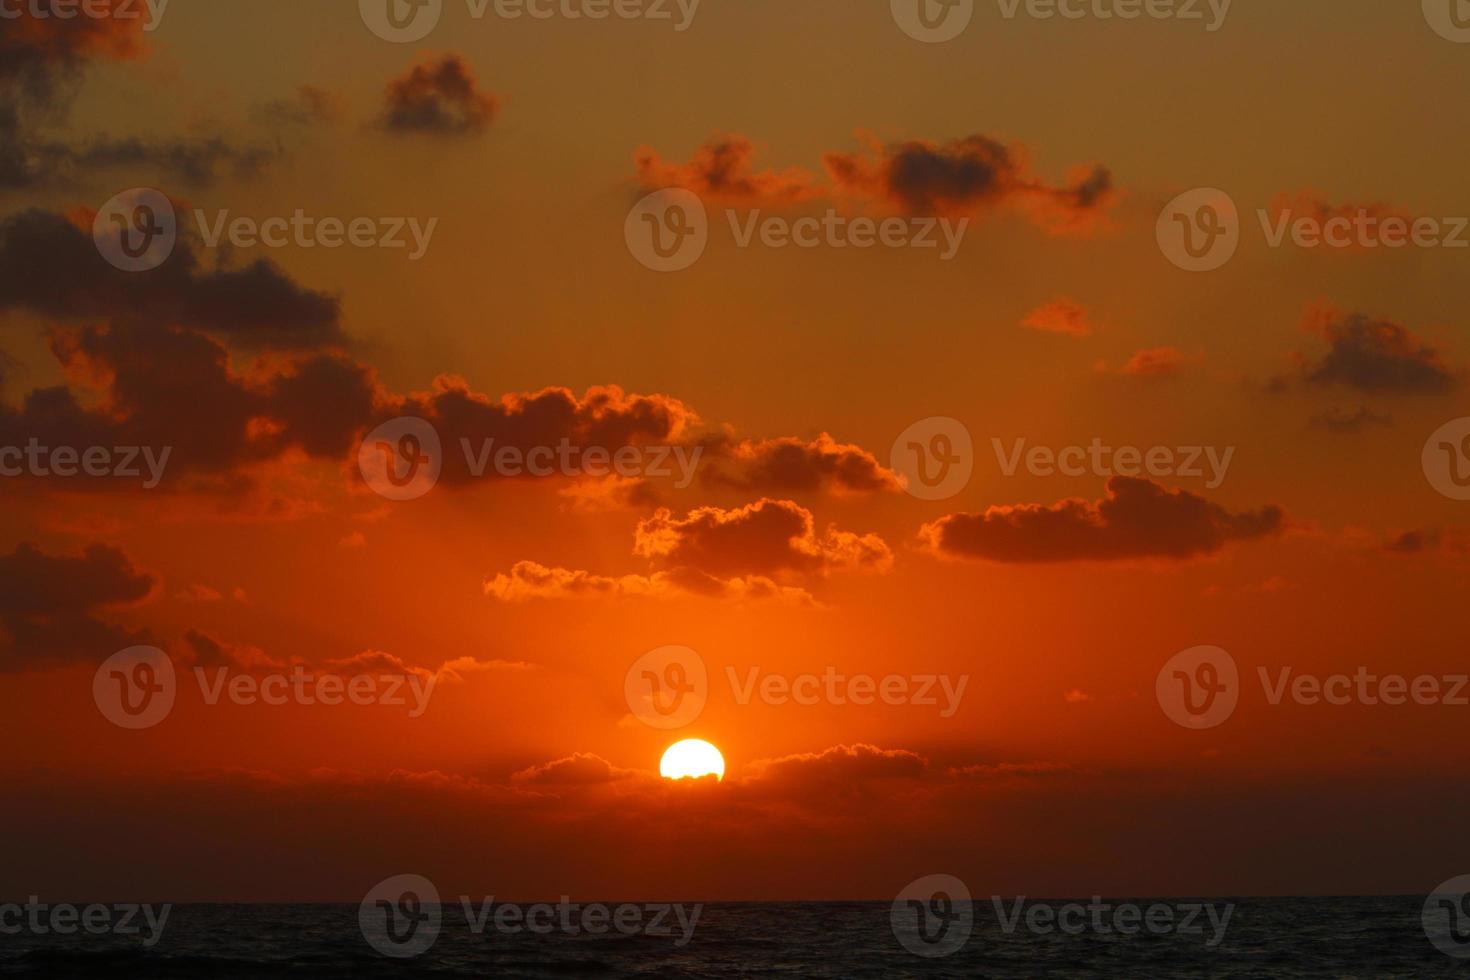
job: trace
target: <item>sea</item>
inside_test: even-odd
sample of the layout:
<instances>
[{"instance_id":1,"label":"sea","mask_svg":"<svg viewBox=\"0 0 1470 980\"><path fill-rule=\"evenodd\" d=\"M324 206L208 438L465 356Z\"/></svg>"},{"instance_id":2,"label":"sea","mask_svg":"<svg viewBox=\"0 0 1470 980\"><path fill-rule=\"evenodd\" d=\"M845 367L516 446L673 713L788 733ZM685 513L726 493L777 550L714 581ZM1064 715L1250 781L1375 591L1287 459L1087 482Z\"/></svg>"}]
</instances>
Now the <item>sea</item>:
<instances>
[{"instance_id":1,"label":"sea","mask_svg":"<svg viewBox=\"0 0 1470 980\"><path fill-rule=\"evenodd\" d=\"M1247 978L1465 977L1470 974L1470 941L1459 947L1445 934L1434 945L1421 918L1425 898L1407 897L1158 899L1104 900L1104 907L1138 906L1132 918L1060 910L1095 900L979 900L943 910L919 928L924 909L906 910L890 902L714 903L702 905L692 930L683 933L674 915L666 915L667 935L610 930L597 934L560 928L535 933L497 928L493 919L451 902L433 907L436 930L385 956L356 904L193 904L173 906L153 945L145 946L147 927L139 935L0 934L0 977L239 978L507 977L790 978L1048 978L1052 977ZM1179 928L1136 926L1159 903ZM1216 923L1202 913L1184 930L1188 907L1213 905ZM1223 930L1216 926L1225 908L1232 910ZM1136 925L1127 935L1115 925Z\"/></svg>"}]
</instances>

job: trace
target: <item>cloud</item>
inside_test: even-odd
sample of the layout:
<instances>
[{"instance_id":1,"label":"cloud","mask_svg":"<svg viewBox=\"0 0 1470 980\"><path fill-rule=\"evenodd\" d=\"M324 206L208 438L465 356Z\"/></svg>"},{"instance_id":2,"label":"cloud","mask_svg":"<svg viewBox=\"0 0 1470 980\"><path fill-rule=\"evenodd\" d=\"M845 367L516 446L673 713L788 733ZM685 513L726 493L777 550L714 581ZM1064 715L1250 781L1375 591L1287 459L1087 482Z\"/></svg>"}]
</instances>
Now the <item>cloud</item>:
<instances>
[{"instance_id":1,"label":"cloud","mask_svg":"<svg viewBox=\"0 0 1470 980\"><path fill-rule=\"evenodd\" d=\"M78 145L45 138L44 130L64 120L83 70L94 61L134 59L142 55L143 16L123 16L124 0L88 0L92 6L103 3L114 13L105 16L37 17L34 4L16 4L0 38L0 188L24 188L73 180L80 174L94 175L100 169L124 167L145 168L156 177L167 175L181 182L203 185L224 174L251 176L276 154L267 146L235 145L221 136L160 139L94 137ZM134 15L141 14L141 3L126 4Z\"/></svg>"},{"instance_id":2,"label":"cloud","mask_svg":"<svg viewBox=\"0 0 1470 980\"><path fill-rule=\"evenodd\" d=\"M783 171L756 170L753 163L756 152L754 143L748 137L733 134L716 136L697 149L688 163L666 163L652 147L642 146L634 153L639 183L649 189L680 187L694 192L705 199L733 204L755 206L798 203L823 195L811 172L796 167Z\"/></svg>"},{"instance_id":3,"label":"cloud","mask_svg":"<svg viewBox=\"0 0 1470 980\"><path fill-rule=\"evenodd\" d=\"M34 438L43 446L147 447L156 454L168 447L166 487L177 488L176 478L183 473L227 474L299 449L316 458L345 459L355 435L372 417L376 386L368 370L336 354L313 354L275 361L245 376L232 369L226 349L202 333L127 325L52 331L51 350L71 377L90 380L95 387L84 400L66 386L34 389L18 407L0 403L0 445L21 446ZM68 489L123 489L133 484L115 479L80 477L64 481Z\"/></svg>"},{"instance_id":4,"label":"cloud","mask_svg":"<svg viewBox=\"0 0 1470 980\"><path fill-rule=\"evenodd\" d=\"M342 343L339 299L301 286L264 258L238 268L204 268L188 239L181 239L167 262L150 272L124 272L109 265L98 252L88 230L58 214L31 209L0 220L0 310L23 310L52 320L133 318L167 326L185 326L205 330L247 346L296 349ZM82 214L79 222L90 228L92 214Z\"/></svg>"},{"instance_id":5,"label":"cloud","mask_svg":"<svg viewBox=\"0 0 1470 980\"><path fill-rule=\"evenodd\" d=\"M876 202L913 215L981 215L1003 207L1014 207L1027 215L1039 226L1054 234L1089 232L1099 227L1099 220L1116 198L1110 171L1099 164L1073 169L1065 185L1051 187L1031 172L1024 147L979 134L943 142L912 140L885 145L870 140L866 153L827 152L823 161L839 195Z\"/></svg>"},{"instance_id":6,"label":"cloud","mask_svg":"<svg viewBox=\"0 0 1470 980\"><path fill-rule=\"evenodd\" d=\"M680 568L644 575L634 574L612 577L585 571L545 566L529 560L516 563L508 573L500 573L485 580L483 588L486 595L502 602L524 602L534 600L640 597L662 599L685 595L692 595L736 601L772 599L802 605L814 604L814 598L804 589L782 585L765 576L720 578L690 569Z\"/></svg>"},{"instance_id":7,"label":"cloud","mask_svg":"<svg viewBox=\"0 0 1470 980\"><path fill-rule=\"evenodd\" d=\"M1354 434L1362 432L1373 426L1390 426L1394 423L1391 416L1376 413L1363 406L1359 406L1354 410L1335 408L1326 410L1312 417L1310 424L1314 427L1336 434Z\"/></svg>"},{"instance_id":8,"label":"cloud","mask_svg":"<svg viewBox=\"0 0 1470 980\"><path fill-rule=\"evenodd\" d=\"M1286 521L1282 509L1272 505L1253 512L1232 512L1186 490L1169 490L1146 479L1114 477L1107 484L1108 496L1095 502L1072 498L1050 506L1035 504L993 507L980 514L962 513L948 515L921 528L920 538L934 553L946 557L1014 563L1085 561L1112 561L1155 558L1180 560L1217 553L1229 543L1280 534Z\"/></svg>"},{"instance_id":9,"label":"cloud","mask_svg":"<svg viewBox=\"0 0 1470 980\"><path fill-rule=\"evenodd\" d=\"M615 767L600 757L590 753L575 753L570 756L527 768L512 774L512 783L531 786L584 786L626 779L636 775L635 771Z\"/></svg>"},{"instance_id":10,"label":"cloud","mask_svg":"<svg viewBox=\"0 0 1470 980\"><path fill-rule=\"evenodd\" d=\"M1317 306L1308 311L1303 324L1304 329L1321 337L1328 345L1328 351L1316 360L1297 354L1299 377L1304 383L1319 386L1342 386L1370 393L1439 393L1459 387L1460 380L1446 363L1441 352L1420 339L1404 326L1385 320L1377 320L1363 314L1345 314L1326 306Z\"/></svg>"},{"instance_id":11,"label":"cloud","mask_svg":"<svg viewBox=\"0 0 1470 980\"><path fill-rule=\"evenodd\" d=\"M1104 361L1098 362L1094 369L1100 374L1114 374L1139 378L1160 378L1173 377L1183 373L1190 365L1199 361L1200 357L1192 357L1170 346L1140 350L1115 370Z\"/></svg>"},{"instance_id":12,"label":"cloud","mask_svg":"<svg viewBox=\"0 0 1470 980\"><path fill-rule=\"evenodd\" d=\"M1369 233L1375 238L1381 237L1381 223L1388 218L1398 218L1405 222L1406 233L1413 218L1402 209L1378 202L1364 204L1354 203L1332 204L1321 191L1305 189L1292 193L1280 193L1273 198L1270 209L1273 219L1279 223L1284 219L1294 222L1305 219L1317 227L1325 229L1329 222L1350 222L1351 226L1344 231L1336 226L1322 238L1330 247L1318 251L1360 250L1368 248L1367 239L1358 235L1355 228L1370 221L1374 222ZM1344 234L1351 242L1346 246L1334 244L1343 240Z\"/></svg>"},{"instance_id":13,"label":"cloud","mask_svg":"<svg viewBox=\"0 0 1470 980\"><path fill-rule=\"evenodd\" d=\"M498 110L498 102L495 96L480 92L473 72L462 56L453 53L424 61L412 67L403 75L390 81L387 87L382 125L387 131L400 134L421 133L439 136L462 136L480 134L493 122Z\"/></svg>"},{"instance_id":14,"label":"cloud","mask_svg":"<svg viewBox=\"0 0 1470 980\"><path fill-rule=\"evenodd\" d=\"M859 535L829 527L819 536L810 512L791 501L764 500L728 511L717 507L701 507L679 519L666 507L636 525L634 554L648 559L655 568L646 574L611 576L523 561L483 582L485 595L503 602L522 602L535 599L654 598L693 595L730 600L773 600L812 605L815 600L805 586L837 570L887 572L894 561L889 547L877 535Z\"/></svg>"},{"instance_id":15,"label":"cloud","mask_svg":"<svg viewBox=\"0 0 1470 980\"><path fill-rule=\"evenodd\" d=\"M148 635L103 622L95 616L106 607L136 604L148 597L156 584L153 577L137 569L120 549L94 543L81 556L51 556L24 542L8 555L0 555L0 674L77 661L98 663L120 649L148 642Z\"/></svg>"},{"instance_id":16,"label":"cloud","mask_svg":"<svg viewBox=\"0 0 1470 980\"><path fill-rule=\"evenodd\" d=\"M441 482L449 486L479 480L461 448L467 440L473 457L511 447L524 455L536 447L549 447L559 453L563 444L578 451L577 463L588 448L611 453L623 447L674 445L698 417L687 405L672 396L630 394L615 385L589 387L580 398L568 388L551 387L535 392L506 394L497 399L472 391L467 381L454 375L437 377L432 391L397 400L386 414L419 416L434 424L446 449ZM485 475L497 473L487 457Z\"/></svg>"},{"instance_id":17,"label":"cloud","mask_svg":"<svg viewBox=\"0 0 1470 980\"><path fill-rule=\"evenodd\" d=\"M706 481L760 493L829 492L838 494L894 491L902 488L897 476L882 465L874 455L859 446L839 443L827 433L822 433L808 442L794 437L752 441L715 437L705 441L706 457L714 464L705 470Z\"/></svg>"},{"instance_id":18,"label":"cloud","mask_svg":"<svg viewBox=\"0 0 1470 980\"><path fill-rule=\"evenodd\" d=\"M254 122L278 128L290 127L302 127L309 128L337 121L345 112L344 101L340 95L311 85L301 85L290 97L257 103L252 109L251 117Z\"/></svg>"},{"instance_id":19,"label":"cloud","mask_svg":"<svg viewBox=\"0 0 1470 980\"><path fill-rule=\"evenodd\" d=\"M863 152L830 151L823 155L826 182L800 167L779 171L755 168L756 147L749 138L737 134L718 135L697 149L688 163L667 163L653 148L642 146L635 153L637 180L647 190L678 186L717 202L754 207L792 205L820 198L849 202L879 211L914 215L975 216L1012 206L1052 234L1083 233L1100 228L1102 216L1116 198L1110 172L1100 164L1076 169L1063 186L1051 186L1031 173L1025 148L980 135L943 142L911 140L886 145L867 136Z\"/></svg>"},{"instance_id":20,"label":"cloud","mask_svg":"<svg viewBox=\"0 0 1470 980\"><path fill-rule=\"evenodd\" d=\"M1029 312L1022 321L1022 326L1038 331L1063 334L1075 337L1085 337L1097 332L1085 308L1075 301L1064 297L1045 304Z\"/></svg>"},{"instance_id":21,"label":"cloud","mask_svg":"<svg viewBox=\"0 0 1470 980\"><path fill-rule=\"evenodd\" d=\"M803 753L752 762L748 777L751 781L769 786L798 785L806 792L820 792L824 787L840 784L850 787L872 780L921 778L929 773L928 761L908 750L884 749L868 744L836 745L819 753Z\"/></svg>"},{"instance_id":22,"label":"cloud","mask_svg":"<svg viewBox=\"0 0 1470 980\"><path fill-rule=\"evenodd\" d=\"M1425 528L1406 531L1385 545L1382 549L1390 553L1407 556L1416 555L1438 555L1459 560L1470 556L1470 529L1458 528Z\"/></svg>"},{"instance_id":23,"label":"cloud","mask_svg":"<svg viewBox=\"0 0 1470 980\"><path fill-rule=\"evenodd\" d=\"M873 534L859 535L830 526L819 536L811 512L789 500L764 499L730 511L714 506L701 507L678 519L665 507L637 525L634 553L658 562L720 578L754 575L777 577L781 575L820 576L837 569L887 571L892 565L892 553L882 539Z\"/></svg>"}]
</instances>

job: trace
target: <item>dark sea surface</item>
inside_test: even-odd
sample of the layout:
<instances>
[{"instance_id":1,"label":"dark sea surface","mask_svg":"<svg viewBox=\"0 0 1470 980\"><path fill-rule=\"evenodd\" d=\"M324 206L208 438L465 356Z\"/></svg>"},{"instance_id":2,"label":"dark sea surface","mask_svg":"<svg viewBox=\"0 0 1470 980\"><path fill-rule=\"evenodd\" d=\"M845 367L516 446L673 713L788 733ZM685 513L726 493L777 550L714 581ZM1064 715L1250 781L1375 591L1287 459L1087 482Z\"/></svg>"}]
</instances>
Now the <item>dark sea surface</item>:
<instances>
[{"instance_id":1,"label":"dark sea surface","mask_svg":"<svg viewBox=\"0 0 1470 980\"><path fill-rule=\"evenodd\" d=\"M357 905L186 905L173 908L157 945L145 949L140 937L0 935L0 977L266 978L476 977L822 978L969 977L1219 977L1242 978L1470 976L1470 959L1455 959L1432 946L1420 921L1424 897L1212 899L1217 908L1233 901L1235 909L1219 945L1207 946L1215 931L1205 920L1202 934L1033 934L1023 923L1010 934L1003 929L990 900L975 900L972 932L963 946L945 956L926 958L905 950L891 926L889 903L707 904L687 945L676 945L677 923L673 936L503 933L491 927L476 935L459 904L444 904L441 929L431 948L414 958L396 959L377 954L363 936ZM1167 899L1172 907L1188 900Z\"/></svg>"}]
</instances>

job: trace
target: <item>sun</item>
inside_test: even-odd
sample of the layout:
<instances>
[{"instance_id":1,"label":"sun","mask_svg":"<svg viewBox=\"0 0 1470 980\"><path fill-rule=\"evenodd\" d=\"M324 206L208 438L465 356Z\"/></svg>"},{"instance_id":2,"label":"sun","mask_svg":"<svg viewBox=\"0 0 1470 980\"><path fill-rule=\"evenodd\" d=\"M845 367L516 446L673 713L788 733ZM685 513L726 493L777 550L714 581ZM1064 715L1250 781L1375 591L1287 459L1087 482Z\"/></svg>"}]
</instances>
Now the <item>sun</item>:
<instances>
[{"instance_id":1,"label":"sun","mask_svg":"<svg viewBox=\"0 0 1470 980\"><path fill-rule=\"evenodd\" d=\"M700 739L685 739L674 744L667 749L660 762L660 773L662 777L672 779L697 778L713 775L719 780L724 779L725 763L720 751L712 744Z\"/></svg>"}]
</instances>

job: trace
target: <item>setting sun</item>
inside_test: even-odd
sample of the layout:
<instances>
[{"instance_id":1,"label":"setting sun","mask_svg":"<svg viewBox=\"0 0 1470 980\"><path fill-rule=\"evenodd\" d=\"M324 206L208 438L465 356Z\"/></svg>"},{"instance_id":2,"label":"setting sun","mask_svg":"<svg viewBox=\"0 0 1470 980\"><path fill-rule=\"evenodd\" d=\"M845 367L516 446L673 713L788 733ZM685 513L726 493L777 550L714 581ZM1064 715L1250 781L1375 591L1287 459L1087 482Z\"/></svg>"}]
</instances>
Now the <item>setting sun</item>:
<instances>
[{"instance_id":1,"label":"setting sun","mask_svg":"<svg viewBox=\"0 0 1470 980\"><path fill-rule=\"evenodd\" d=\"M698 739L685 739L669 747L663 755L660 765L660 776L672 779L695 778L712 775L723 781L725 770L725 762L719 750L711 743Z\"/></svg>"}]
</instances>

